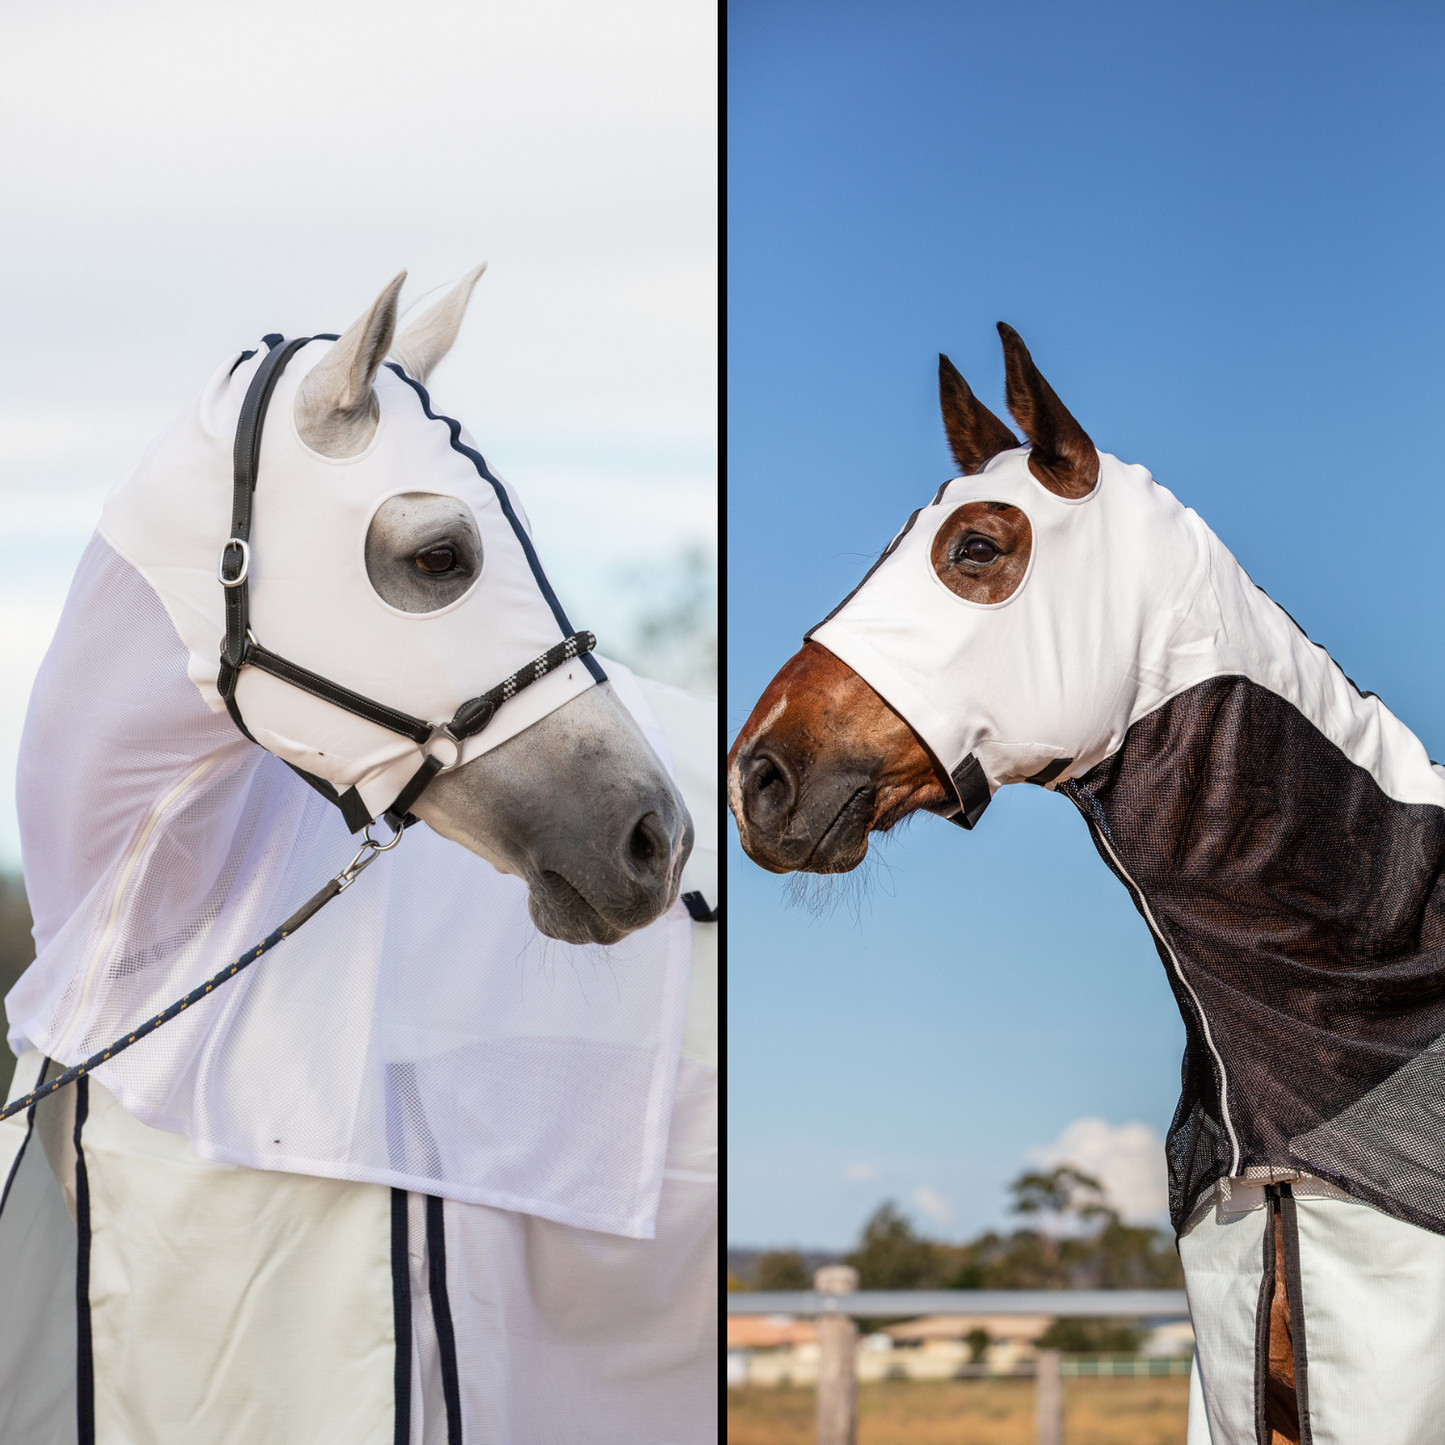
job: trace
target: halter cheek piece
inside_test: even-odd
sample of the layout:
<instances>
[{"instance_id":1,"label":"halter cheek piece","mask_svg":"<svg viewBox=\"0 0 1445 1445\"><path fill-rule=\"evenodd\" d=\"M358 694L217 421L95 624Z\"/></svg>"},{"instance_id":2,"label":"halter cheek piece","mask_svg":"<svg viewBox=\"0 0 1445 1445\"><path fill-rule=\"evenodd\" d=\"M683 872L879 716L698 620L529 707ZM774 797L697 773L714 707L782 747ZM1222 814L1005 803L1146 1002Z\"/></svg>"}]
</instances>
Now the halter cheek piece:
<instances>
[{"instance_id":1,"label":"halter cheek piece","mask_svg":"<svg viewBox=\"0 0 1445 1445\"><path fill-rule=\"evenodd\" d=\"M423 750L437 738L453 743L457 756L448 764L430 753L383 816L395 832L385 844L371 837L365 807L354 787L341 794L329 783L291 765L298 774L340 808L352 832L363 832L361 847L348 865L257 945L157 1015L83 1061L0 1108L0 1121L34 1107L38 1101L78 1081L214 992L294 932L342 892L382 853L396 847L413 818L408 811L436 774L460 763L463 742L484 729L502 703L568 660L590 653L597 643L590 631L574 634L485 693L462 704L447 724L431 724L380 704L263 649L249 630L250 523L263 421L275 383L291 356L312 338L265 338L272 348L262 362L244 400L236 437L232 534L221 553L217 575L226 592L226 633L218 685L230 714L243 734L251 738L235 700L236 681L242 667L254 666L358 716L411 739ZM698 919L707 906L699 893L684 895L690 915Z\"/></svg>"},{"instance_id":2,"label":"halter cheek piece","mask_svg":"<svg viewBox=\"0 0 1445 1445\"><path fill-rule=\"evenodd\" d=\"M566 662L591 652L597 644L594 635L586 631L573 634L486 692L463 703L446 723L430 723L368 698L285 659L258 643L249 626L250 532L264 418L277 381L292 356L313 338L301 337L275 343L260 364L243 401L235 439L232 533L220 553L217 576L225 592L226 633L216 685L231 717L244 736L256 741L246 726L235 696L241 670L250 665L359 717L410 739L425 753L424 760L383 815L396 830L416 821L409 811L433 779L461 762L463 743L483 730L504 702ZM339 792L331 783L288 763L292 770L339 808L352 833L363 830L372 820L355 787ZM452 745L456 755L447 762L429 750L438 741Z\"/></svg>"}]
</instances>

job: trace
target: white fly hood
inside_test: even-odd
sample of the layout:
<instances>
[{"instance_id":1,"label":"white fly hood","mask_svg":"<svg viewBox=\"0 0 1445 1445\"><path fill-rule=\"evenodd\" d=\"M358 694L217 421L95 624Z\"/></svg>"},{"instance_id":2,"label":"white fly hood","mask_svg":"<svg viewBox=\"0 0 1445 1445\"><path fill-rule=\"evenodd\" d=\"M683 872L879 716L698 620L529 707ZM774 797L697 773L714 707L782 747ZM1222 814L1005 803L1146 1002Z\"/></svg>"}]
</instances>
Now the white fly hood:
<instances>
[{"instance_id":1,"label":"white fly hood","mask_svg":"<svg viewBox=\"0 0 1445 1445\"><path fill-rule=\"evenodd\" d=\"M970 827L1000 785L1032 779L1046 785L1081 775L1119 748L1132 724L1178 693L1208 678L1237 672L1290 700L1355 761L1370 770L1392 798L1437 803L1444 795L1419 741L1373 698L1362 697L1328 658L1252 582L1203 521L1141 467L1100 452L1098 484L1080 500L1060 497L1034 478L1024 446L995 456L980 472L945 483L931 503L916 512L857 589L810 636L853 669L910 724L953 777ZM972 501L1000 501L1023 511L1033 531L1027 574L1008 598L996 604L977 603L951 592L931 565L935 533L959 507Z\"/></svg>"},{"instance_id":2,"label":"white fly hood","mask_svg":"<svg viewBox=\"0 0 1445 1445\"><path fill-rule=\"evenodd\" d=\"M355 457L331 458L310 449L298 434L294 412L296 391L333 343L315 338L294 355L276 385L262 435L250 546L250 624L257 640L273 653L369 698L426 721L446 723L461 703L495 686L571 632L534 553L519 505L457 424L433 417L425 389L385 366L374 379L381 420L369 445ZM107 497L100 530L112 547L147 579L164 605L189 653L188 674L212 710L224 710L216 679L225 628L225 591L218 579L218 559L231 530L233 446L243 400L265 352L219 369L193 405L148 451L137 469ZM422 763L423 751L415 742L255 668L244 669L235 696L249 732L270 752L345 791L355 787L370 817L384 812ZM471 510L481 541L480 571L464 596L438 611L409 614L386 603L371 584L364 557L368 526L384 501L411 491L454 497ZM462 761L496 746L592 685L602 670L588 657L551 673L507 701L485 729L462 744ZM439 755L451 764L456 749L443 739Z\"/></svg>"},{"instance_id":3,"label":"white fly hood","mask_svg":"<svg viewBox=\"0 0 1445 1445\"><path fill-rule=\"evenodd\" d=\"M95 1072L141 1122L189 1137L199 1155L258 1168L376 1182L629 1236L653 1235L687 1000L692 925L683 904L611 947L557 943L532 925L525 883L419 824L354 886L246 972ZM249 951L336 872L356 850L340 811L280 761L360 794L370 815L386 809L422 759L416 744L250 667L242 673L237 698L259 749L232 722L216 689L224 604L216 563L231 524L232 441L243 396L260 357L228 362L108 500L33 690L20 756L17 790L26 878L35 917L37 959L6 999L10 1043L76 1065ZM420 718L439 720L559 642L569 631L538 566L516 500L490 476L456 423L430 417L426 392L390 369L376 377L381 420L369 447L344 461L318 455L301 442L292 418L296 387L329 346L308 343L280 378L263 435L252 533L251 626L262 644L329 679ZM463 597L434 614L408 615L385 604L369 583L363 550L369 521L384 499L405 491L441 492L466 504L483 544L479 574ZM496 746L592 685L601 667L576 658L505 702L463 756ZM664 761L692 740L665 737L632 675L612 664L612 684ZM688 777L710 775L689 757Z\"/></svg>"}]
</instances>

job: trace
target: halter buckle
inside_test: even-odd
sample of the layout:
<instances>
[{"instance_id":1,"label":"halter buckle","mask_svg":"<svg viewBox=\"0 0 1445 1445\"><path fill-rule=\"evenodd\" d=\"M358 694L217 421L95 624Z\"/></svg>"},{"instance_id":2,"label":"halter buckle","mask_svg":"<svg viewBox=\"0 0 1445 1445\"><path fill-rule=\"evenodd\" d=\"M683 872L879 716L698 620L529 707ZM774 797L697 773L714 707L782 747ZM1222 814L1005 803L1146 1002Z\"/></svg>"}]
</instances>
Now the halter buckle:
<instances>
[{"instance_id":1,"label":"halter buckle","mask_svg":"<svg viewBox=\"0 0 1445 1445\"><path fill-rule=\"evenodd\" d=\"M452 744L456 750L454 759L449 763L442 764L439 768L439 772L451 771L461 764L464 744L451 730L450 722L435 726L422 749L425 756L431 757L431 745L439 739Z\"/></svg>"},{"instance_id":2,"label":"halter buckle","mask_svg":"<svg viewBox=\"0 0 1445 1445\"><path fill-rule=\"evenodd\" d=\"M217 576L222 586L228 589L236 588L247 581L249 572L250 550L246 540L232 536L224 545L218 558ZM228 554L233 547L240 548L241 562L239 573L235 578L228 578L225 573L225 564Z\"/></svg>"}]
</instances>

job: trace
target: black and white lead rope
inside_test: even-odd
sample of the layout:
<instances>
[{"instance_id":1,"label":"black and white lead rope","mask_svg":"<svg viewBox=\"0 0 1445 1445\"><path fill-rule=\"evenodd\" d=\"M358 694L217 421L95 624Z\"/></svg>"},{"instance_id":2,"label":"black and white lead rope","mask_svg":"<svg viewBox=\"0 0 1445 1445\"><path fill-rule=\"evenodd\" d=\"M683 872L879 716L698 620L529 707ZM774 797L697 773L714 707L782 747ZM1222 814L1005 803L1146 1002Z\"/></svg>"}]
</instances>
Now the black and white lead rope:
<instances>
[{"instance_id":1,"label":"black and white lead rope","mask_svg":"<svg viewBox=\"0 0 1445 1445\"><path fill-rule=\"evenodd\" d=\"M361 848L347 866L261 942L211 978L133 1031L29 1093L12 1101L0 1110L0 1121L34 1106L40 1100L94 1071L97 1067L115 1057L216 990L301 927L335 897L339 896L375 858L397 846L404 834L399 828L388 842L382 843L365 834Z\"/></svg>"},{"instance_id":2,"label":"black and white lead rope","mask_svg":"<svg viewBox=\"0 0 1445 1445\"><path fill-rule=\"evenodd\" d=\"M39 1088L0 1109L0 1121L33 1106L36 1102L85 1076L200 1001L296 931L330 901L344 891L376 857L398 845L405 831L399 823L391 839L384 843L372 838L368 827L363 833L362 847L347 866L260 943L210 979L131 1032ZM459 763L462 740L481 730L504 702L560 666L597 646L593 633L583 632L569 637L480 696L465 703L451 723L432 731L456 743Z\"/></svg>"}]
</instances>

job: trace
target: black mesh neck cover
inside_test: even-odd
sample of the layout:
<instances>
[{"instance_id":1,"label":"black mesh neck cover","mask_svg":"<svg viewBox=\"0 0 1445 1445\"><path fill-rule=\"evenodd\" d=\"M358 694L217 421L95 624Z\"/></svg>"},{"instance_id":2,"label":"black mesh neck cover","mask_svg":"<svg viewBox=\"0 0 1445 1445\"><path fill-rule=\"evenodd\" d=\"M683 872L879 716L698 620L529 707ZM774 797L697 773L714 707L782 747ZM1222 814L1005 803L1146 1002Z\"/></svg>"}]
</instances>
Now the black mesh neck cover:
<instances>
[{"instance_id":1,"label":"black mesh neck cover","mask_svg":"<svg viewBox=\"0 0 1445 1445\"><path fill-rule=\"evenodd\" d=\"M1290 703L1246 678L1225 675L1194 686L1132 725L1120 750L1079 779L1058 786L1080 808L1106 864L1123 880L1152 931L1187 1026L1183 1090L1168 1138L1171 1214L1177 1230L1214 1180L1258 1164L1306 1169L1395 1217L1445 1234L1445 808L1397 802Z\"/></svg>"}]
</instances>

